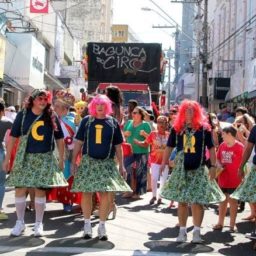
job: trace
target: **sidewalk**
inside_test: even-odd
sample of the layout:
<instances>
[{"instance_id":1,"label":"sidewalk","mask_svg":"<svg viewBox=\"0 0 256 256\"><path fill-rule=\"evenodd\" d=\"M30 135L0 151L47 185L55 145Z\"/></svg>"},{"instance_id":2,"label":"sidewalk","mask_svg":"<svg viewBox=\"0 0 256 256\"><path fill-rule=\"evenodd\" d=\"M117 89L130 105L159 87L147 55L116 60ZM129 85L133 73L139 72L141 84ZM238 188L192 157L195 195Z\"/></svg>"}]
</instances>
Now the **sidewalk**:
<instances>
[{"instance_id":1,"label":"sidewalk","mask_svg":"<svg viewBox=\"0 0 256 256\"><path fill-rule=\"evenodd\" d=\"M228 233L228 227L224 227L223 231L212 231L212 225L216 224L217 220L213 207L205 211L205 217L203 223L202 234L206 244L200 245L195 245L190 243L192 236L192 228L191 218L189 218L188 227L188 242L181 244L176 243L175 239L178 234L178 228L174 226L178 223L176 209L168 208L169 201L164 201L165 204L159 206L155 205L151 206L148 203L151 196L151 192L144 195L143 200L131 201L118 197L118 210L116 219L107 221L106 226L109 238L109 241L104 242L97 239L97 229L98 219L93 218L93 226L94 238L90 240L81 239L83 223L83 219L78 207L75 213L65 215L62 211L62 205L57 203L48 203L44 219L44 224L45 236L42 238L34 238L32 235L32 229L34 221L34 212L26 212L25 219L27 228L23 236L17 238L9 237L10 231L14 224L16 219L14 204L14 191L11 190L6 193L5 202L5 209L9 216L9 220L0 222L0 251L1 255L51 255L114 255L123 256L131 255L135 256L144 255L206 255L255 255L256 253L252 249L252 241L245 238L244 234L249 233L252 227L251 223L242 221L241 218L249 215L249 208L247 203L246 210L242 213L238 214L238 233ZM226 218L226 225L230 219Z\"/></svg>"}]
</instances>

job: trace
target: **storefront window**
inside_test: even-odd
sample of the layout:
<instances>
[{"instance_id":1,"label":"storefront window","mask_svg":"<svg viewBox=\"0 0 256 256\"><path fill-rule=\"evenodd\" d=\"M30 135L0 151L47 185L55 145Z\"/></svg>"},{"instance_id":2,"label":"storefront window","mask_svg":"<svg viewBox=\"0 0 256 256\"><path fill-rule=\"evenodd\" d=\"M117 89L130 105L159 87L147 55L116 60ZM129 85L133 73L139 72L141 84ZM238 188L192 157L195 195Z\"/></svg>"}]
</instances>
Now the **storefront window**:
<instances>
[{"instance_id":1,"label":"storefront window","mask_svg":"<svg viewBox=\"0 0 256 256\"><path fill-rule=\"evenodd\" d=\"M12 105L14 105L14 93L8 90L4 89L3 93L3 97L5 102L7 106Z\"/></svg>"}]
</instances>

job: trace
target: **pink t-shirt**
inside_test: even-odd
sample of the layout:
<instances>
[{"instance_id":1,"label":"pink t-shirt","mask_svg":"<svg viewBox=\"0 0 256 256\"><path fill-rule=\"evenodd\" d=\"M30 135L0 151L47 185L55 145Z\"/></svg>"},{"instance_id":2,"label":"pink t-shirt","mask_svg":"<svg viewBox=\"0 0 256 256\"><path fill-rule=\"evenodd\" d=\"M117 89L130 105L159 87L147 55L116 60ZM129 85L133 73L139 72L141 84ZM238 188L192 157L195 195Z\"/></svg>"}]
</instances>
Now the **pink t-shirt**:
<instances>
[{"instance_id":1,"label":"pink t-shirt","mask_svg":"<svg viewBox=\"0 0 256 256\"><path fill-rule=\"evenodd\" d=\"M166 147L166 144L169 136L169 132L165 132L164 134L159 134L159 132L157 131L152 131L147 138L146 141L151 147L150 148L150 159L151 163L157 164L161 164L162 162L163 154Z\"/></svg>"},{"instance_id":2,"label":"pink t-shirt","mask_svg":"<svg viewBox=\"0 0 256 256\"><path fill-rule=\"evenodd\" d=\"M237 141L236 141L234 145L230 147L224 142L220 144L217 154L217 158L223 167L224 168L218 178L218 183L221 188L234 188L238 187L241 182L241 178L238 175L238 169L242 161L242 157L244 148L243 144Z\"/></svg>"}]
</instances>

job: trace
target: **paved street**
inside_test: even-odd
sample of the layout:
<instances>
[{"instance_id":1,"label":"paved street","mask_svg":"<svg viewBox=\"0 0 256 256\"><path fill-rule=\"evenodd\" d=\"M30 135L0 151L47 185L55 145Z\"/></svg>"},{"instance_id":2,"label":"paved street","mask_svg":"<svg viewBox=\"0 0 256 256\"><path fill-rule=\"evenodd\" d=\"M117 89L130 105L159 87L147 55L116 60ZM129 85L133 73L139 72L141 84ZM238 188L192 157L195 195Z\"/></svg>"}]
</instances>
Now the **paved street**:
<instances>
[{"instance_id":1,"label":"paved street","mask_svg":"<svg viewBox=\"0 0 256 256\"><path fill-rule=\"evenodd\" d=\"M15 220L14 195L13 190L9 190L6 194L5 201L6 211L9 215L9 220L0 222L0 255L24 255L29 256L54 255L89 255L124 256L129 255L133 256L146 255L222 255L255 255L256 252L252 250L252 242L244 237L244 234L250 232L251 228L250 223L242 221L241 218L249 214L248 204L244 213L238 214L238 233L234 234L230 234L226 226L222 232L211 230L211 226L216 223L217 219L213 208L206 209L202 232L205 241L205 245L195 245L190 243L192 236L192 230L191 217L189 223L188 243L181 244L175 243L175 238L178 234L178 230L175 226L177 222L177 218L176 209L169 209L167 200L160 206L149 206L148 204L151 194L147 193L142 200L131 202L127 200L118 198L118 211L116 219L107 221L107 228L109 237L109 241L104 242L96 239L98 219L92 219L95 225L93 229L95 238L91 240L84 240L80 238L82 233L83 220L78 208L74 214L63 214L61 205L56 203L48 203L44 219L45 237L39 239L32 236L32 230L34 219L34 212L27 212L25 219L27 228L23 236L17 238L9 237L10 229L14 224ZM226 225L229 219L227 217Z\"/></svg>"}]
</instances>

